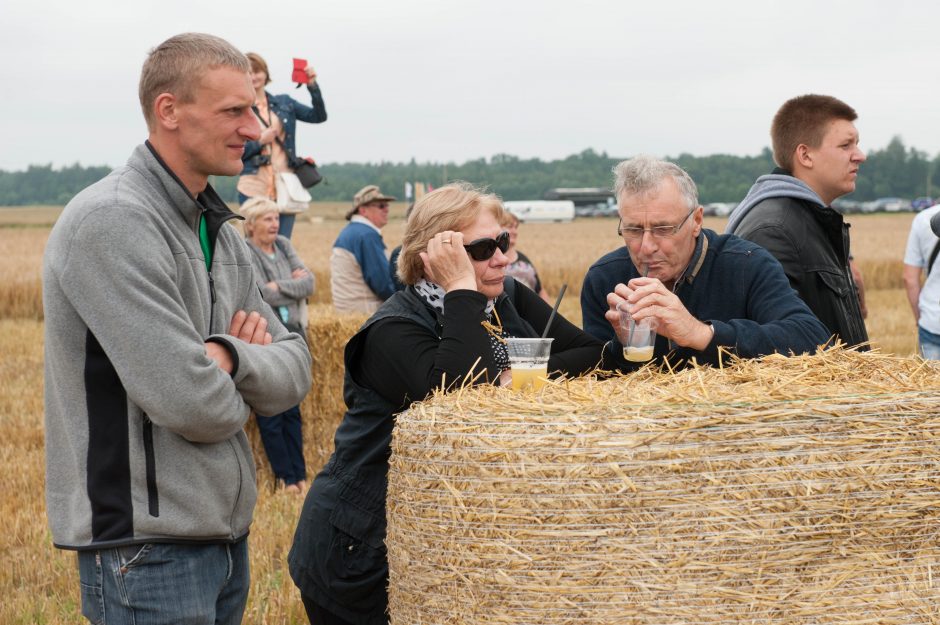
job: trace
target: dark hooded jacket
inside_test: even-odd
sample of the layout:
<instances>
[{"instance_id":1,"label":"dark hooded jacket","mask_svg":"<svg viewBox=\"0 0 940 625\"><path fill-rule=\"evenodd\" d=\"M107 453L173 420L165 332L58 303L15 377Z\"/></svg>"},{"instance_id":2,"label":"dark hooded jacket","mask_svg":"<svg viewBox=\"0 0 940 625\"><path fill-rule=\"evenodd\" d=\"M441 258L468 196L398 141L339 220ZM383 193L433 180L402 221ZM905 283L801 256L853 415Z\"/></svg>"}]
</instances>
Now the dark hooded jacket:
<instances>
[{"instance_id":1,"label":"dark hooded jacket","mask_svg":"<svg viewBox=\"0 0 940 625\"><path fill-rule=\"evenodd\" d=\"M858 294L849 265L850 248L849 229L841 214L826 205L808 185L781 169L776 169L772 174L760 176L745 198L731 214L726 231L758 244L766 249L781 263L792 286L813 312L836 338L851 346L867 343L868 337L861 311Z\"/></svg>"}]
</instances>

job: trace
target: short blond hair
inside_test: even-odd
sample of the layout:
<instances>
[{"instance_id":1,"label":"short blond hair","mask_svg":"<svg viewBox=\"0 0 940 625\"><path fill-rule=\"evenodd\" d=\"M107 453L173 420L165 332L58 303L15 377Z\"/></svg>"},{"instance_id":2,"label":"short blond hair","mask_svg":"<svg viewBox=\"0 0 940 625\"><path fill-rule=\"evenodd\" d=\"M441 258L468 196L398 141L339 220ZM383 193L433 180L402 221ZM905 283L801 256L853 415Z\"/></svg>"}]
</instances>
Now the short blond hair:
<instances>
[{"instance_id":1,"label":"short blond hair","mask_svg":"<svg viewBox=\"0 0 940 625\"><path fill-rule=\"evenodd\" d=\"M148 128L152 132L157 125L153 106L156 99L161 93L171 93L180 101L186 103L193 101L202 76L209 70L221 67L228 67L249 73L250 65L245 55L225 40L215 36L201 33L184 33L170 38L151 50L143 66L139 84L139 99Z\"/></svg>"},{"instance_id":2,"label":"short blond hair","mask_svg":"<svg viewBox=\"0 0 940 625\"><path fill-rule=\"evenodd\" d=\"M426 251L428 242L435 234L447 230L457 231L465 229L475 222L483 210L487 210L498 220L502 220L504 212L501 199L494 194L487 193L465 182L454 182L425 195L415 203L414 208L407 222L400 255L398 259L397 275L404 284L413 285L424 276L424 266L419 253Z\"/></svg>"},{"instance_id":3,"label":"short blond hair","mask_svg":"<svg viewBox=\"0 0 940 625\"><path fill-rule=\"evenodd\" d=\"M279 207L275 202L265 197L252 197L245 201L240 207L239 212L245 219L244 228L245 235L248 239L253 235L255 222L260 218L269 213L279 213Z\"/></svg>"}]
</instances>

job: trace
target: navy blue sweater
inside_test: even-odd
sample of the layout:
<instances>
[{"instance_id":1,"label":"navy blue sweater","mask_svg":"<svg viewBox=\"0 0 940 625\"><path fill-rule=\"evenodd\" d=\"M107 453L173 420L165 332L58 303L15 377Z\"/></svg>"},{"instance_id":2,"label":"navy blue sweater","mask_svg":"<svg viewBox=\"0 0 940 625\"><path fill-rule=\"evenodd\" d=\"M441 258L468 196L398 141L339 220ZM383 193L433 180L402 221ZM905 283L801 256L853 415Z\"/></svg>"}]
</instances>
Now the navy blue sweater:
<instances>
[{"instance_id":1,"label":"navy blue sweater","mask_svg":"<svg viewBox=\"0 0 940 625\"><path fill-rule=\"evenodd\" d=\"M655 358L661 361L668 353L670 362L680 364L694 357L700 364L719 364L718 346L743 357L755 357L772 353L812 353L829 338L829 333L791 287L781 265L763 248L733 235L721 235L703 228L687 271L677 283L675 293L691 314L699 320L713 325L715 332L711 343L702 351L677 346L662 336L656 337ZM617 284L641 276L630 259L626 246L605 255L591 266L582 285L581 302L584 331L602 340L617 342L613 329L604 317L608 307L606 297Z\"/></svg>"}]
</instances>

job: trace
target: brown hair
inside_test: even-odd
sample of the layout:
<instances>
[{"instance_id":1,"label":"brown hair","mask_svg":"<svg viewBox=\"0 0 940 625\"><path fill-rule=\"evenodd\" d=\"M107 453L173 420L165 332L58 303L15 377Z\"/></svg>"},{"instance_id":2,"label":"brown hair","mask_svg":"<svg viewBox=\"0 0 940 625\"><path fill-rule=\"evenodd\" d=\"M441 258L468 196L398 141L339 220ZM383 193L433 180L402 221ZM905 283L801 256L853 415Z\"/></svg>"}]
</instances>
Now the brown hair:
<instances>
[{"instance_id":1,"label":"brown hair","mask_svg":"<svg viewBox=\"0 0 940 625\"><path fill-rule=\"evenodd\" d=\"M139 98L148 129L154 130L156 122L153 106L156 99L161 93L171 93L181 102L192 102L201 77L208 70L223 67L229 67L246 72L250 71L250 64L243 54L226 41L216 36L199 33L184 33L170 38L151 50L143 66L139 84Z\"/></svg>"},{"instance_id":2,"label":"brown hair","mask_svg":"<svg viewBox=\"0 0 940 625\"><path fill-rule=\"evenodd\" d=\"M801 143L814 148L821 146L829 122L836 120L845 120L853 123L857 118L857 114L852 107L832 96L808 94L790 99L781 106L774 117L771 128L771 134L774 160L779 167L792 172L792 160L796 149Z\"/></svg>"},{"instance_id":3,"label":"brown hair","mask_svg":"<svg viewBox=\"0 0 940 625\"><path fill-rule=\"evenodd\" d=\"M272 82L267 64L261 56L253 52L249 52L244 55L249 61L252 73L261 71L266 75L265 85L269 84Z\"/></svg>"},{"instance_id":4,"label":"brown hair","mask_svg":"<svg viewBox=\"0 0 940 625\"><path fill-rule=\"evenodd\" d=\"M498 196L484 192L465 182L455 182L435 190L419 199L407 221L401 252L398 261L397 274L404 284L413 285L424 276L424 266L419 253L426 251L428 242L435 234L447 230L460 231L474 223L483 210L488 210L499 221L503 215L502 202Z\"/></svg>"}]
</instances>

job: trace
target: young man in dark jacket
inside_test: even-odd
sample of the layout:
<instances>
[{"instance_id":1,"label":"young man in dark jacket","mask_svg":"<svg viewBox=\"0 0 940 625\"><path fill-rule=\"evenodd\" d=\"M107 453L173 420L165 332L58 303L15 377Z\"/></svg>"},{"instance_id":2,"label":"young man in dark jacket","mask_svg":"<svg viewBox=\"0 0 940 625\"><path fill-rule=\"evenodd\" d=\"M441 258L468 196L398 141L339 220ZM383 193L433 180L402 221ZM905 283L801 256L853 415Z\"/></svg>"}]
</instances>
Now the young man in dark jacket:
<instances>
[{"instance_id":1,"label":"young man in dark jacket","mask_svg":"<svg viewBox=\"0 0 940 625\"><path fill-rule=\"evenodd\" d=\"M831 205L836 198L854 191L859 168L867 156L858 148L859 134L853 123L857 116L851 107L831 96L805 95L788 100L775 115L771 130L774 158L778 166L771 174L760 177L730 217L726 231L759 244L770 252L783 266L791 285L836 338L851 346L867 343L861 287L852 271L849 238L849 226Z\"/></svg>"},{"instance_id":2,"label":"young man in dark jacket","mask_svg":"<svg viewBox=\"0 0 940 625\"><path fill-rule=\"evenodd\" d=\"M618 306L629 306L634 320L653 319L658 327L653 357L679 364L695 358L698 363L718 364L730 352L742 357L755 357L772 353L812 352L828 338L828 331L789 287L781 266L767 252L756 245L733 236L717 234L702 227L702 208L698 203L696 187L689 175L675 164L640 155L615 167L615 187L621 220L619 231L626 246L601 257L589 270L584 281L581 298L584 331L600 339L623 344L625 336L613 336L619 317Z\"/></svg>"}]
</instances>

